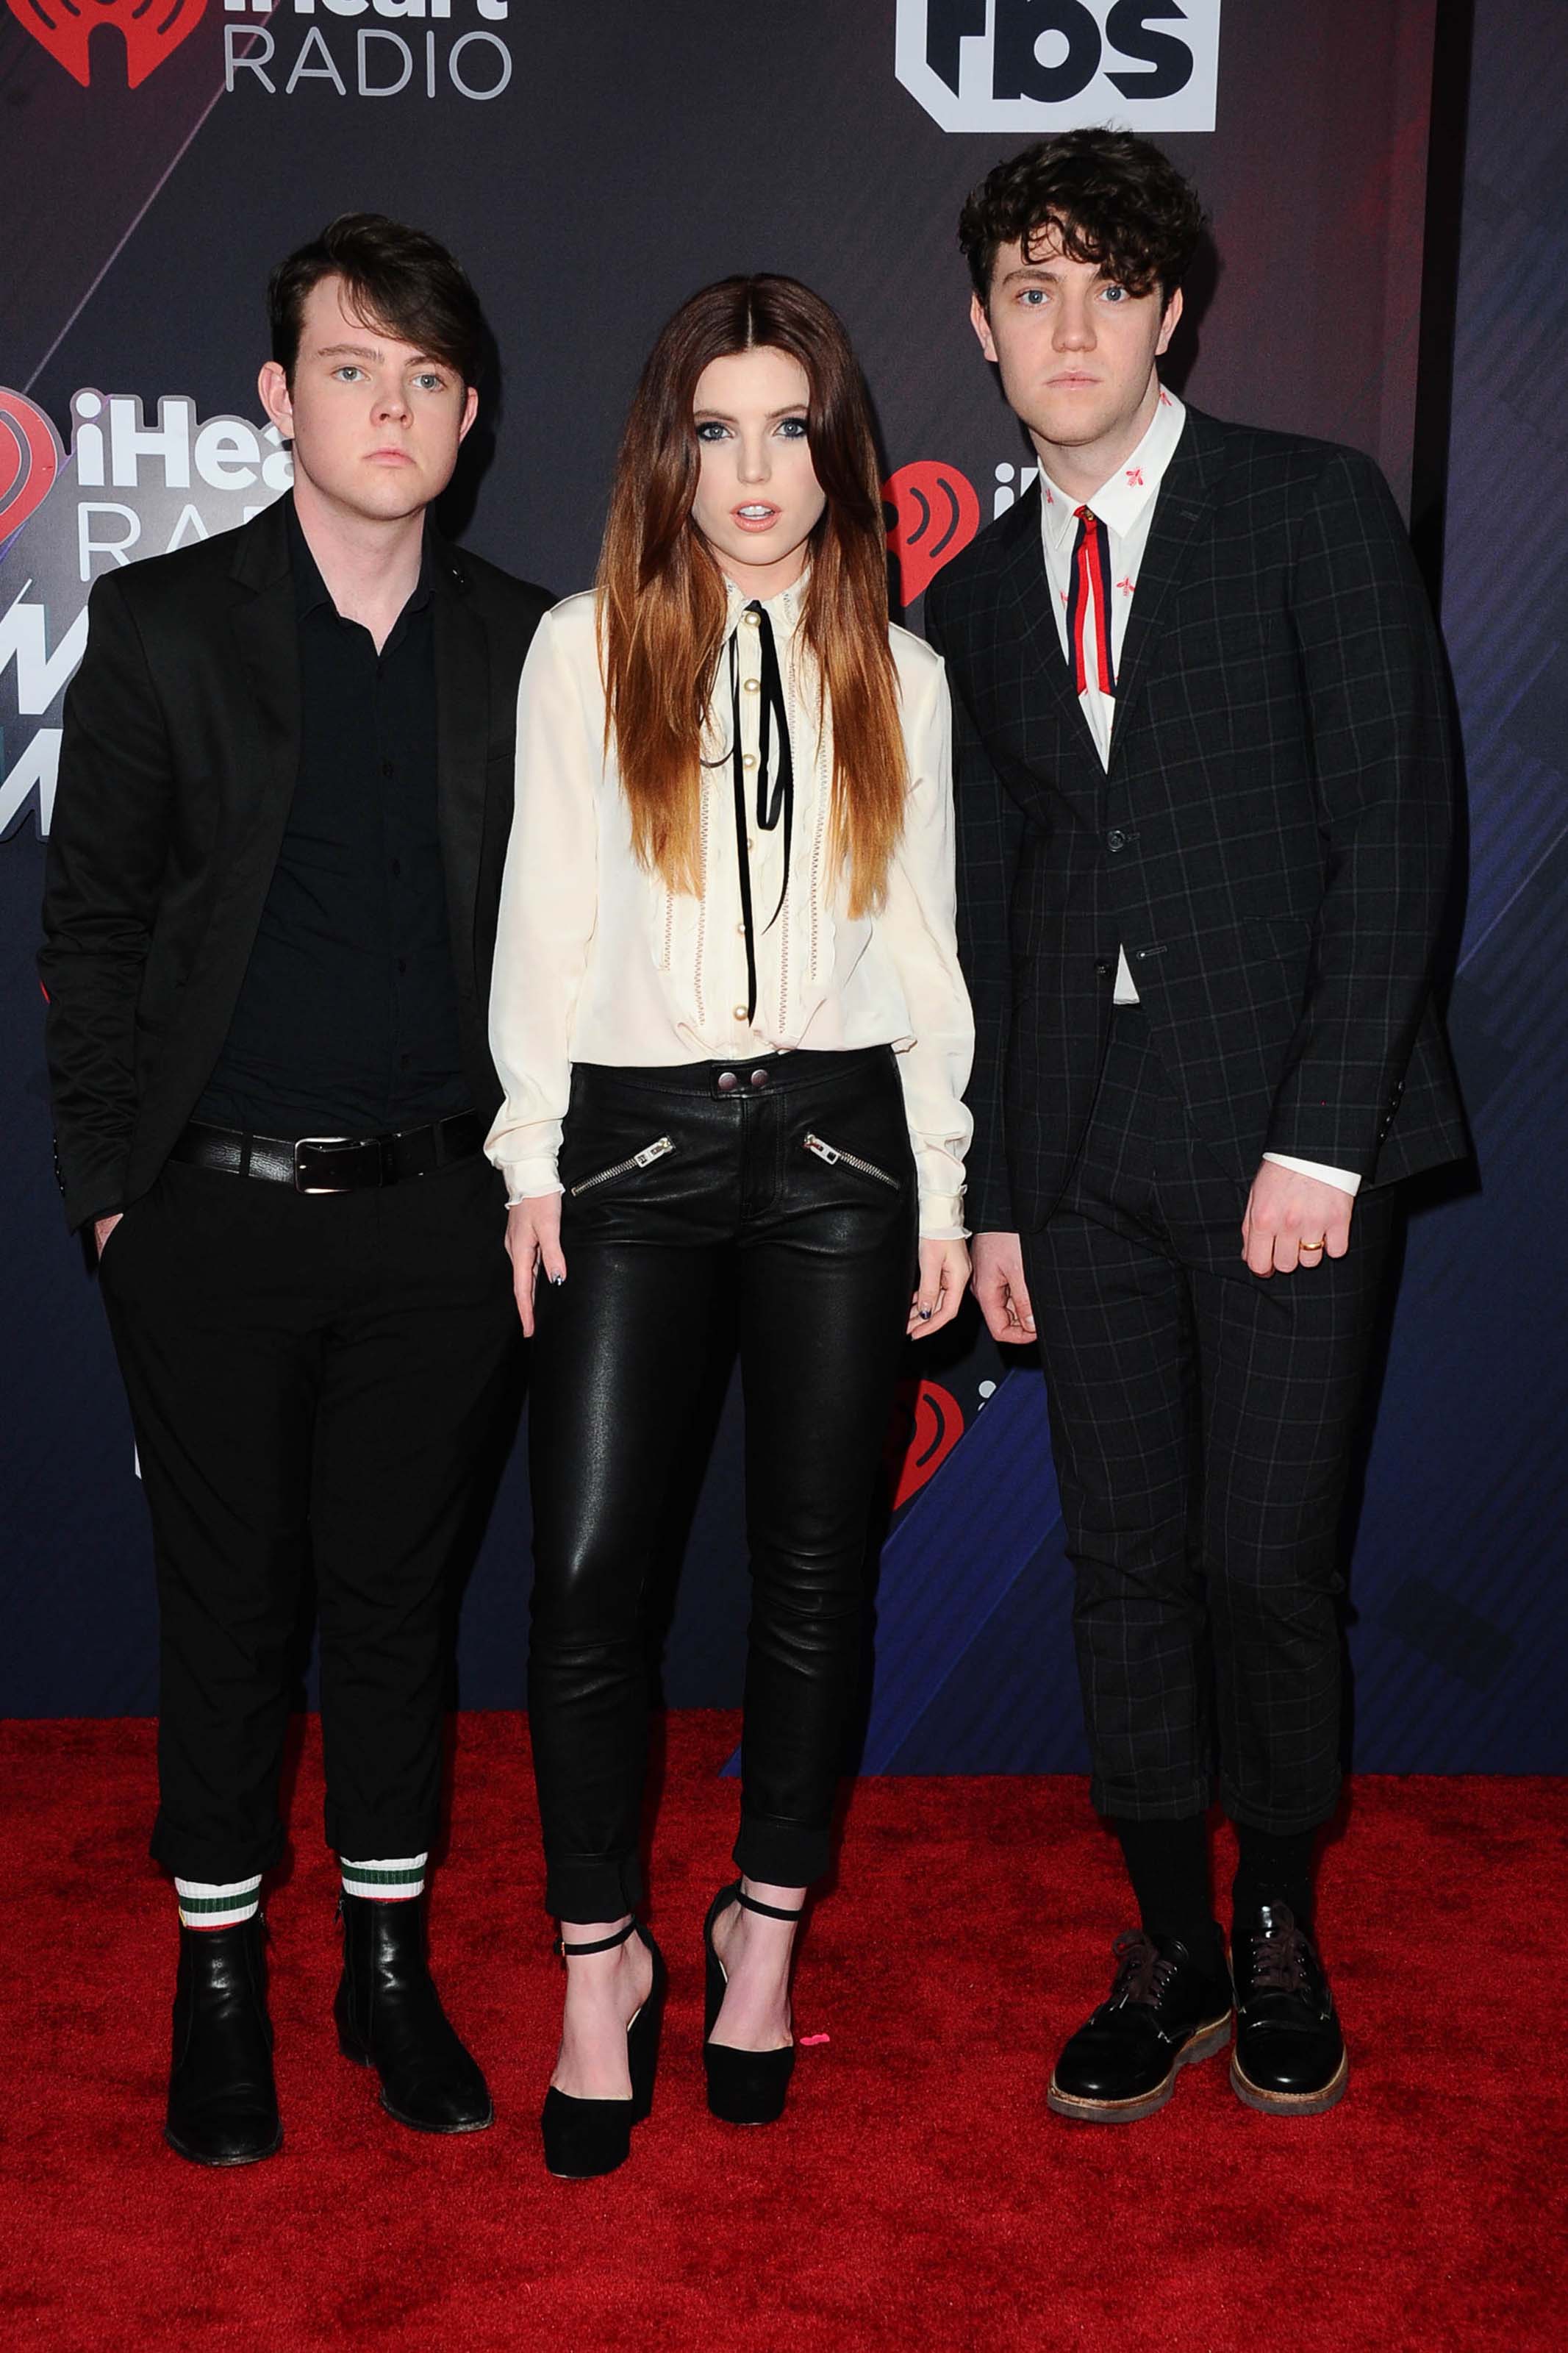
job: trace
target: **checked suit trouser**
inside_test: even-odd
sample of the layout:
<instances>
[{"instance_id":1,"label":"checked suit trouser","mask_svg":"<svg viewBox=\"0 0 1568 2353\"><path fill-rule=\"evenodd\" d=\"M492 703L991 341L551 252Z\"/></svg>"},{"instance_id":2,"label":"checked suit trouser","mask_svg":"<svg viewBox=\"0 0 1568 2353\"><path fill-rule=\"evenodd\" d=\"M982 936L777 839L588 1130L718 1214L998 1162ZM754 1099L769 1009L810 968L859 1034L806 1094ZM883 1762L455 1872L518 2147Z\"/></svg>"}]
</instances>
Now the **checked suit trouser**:
<instances>
[{"instance_id":1,"label":"checked suit trouser","mask_svg":"<svg viewBox=\"0 0 1568 2353\"><path fill-rule=\"evenodd\" d=\"M1047 1382L1054 1451L1075 1584L1074 1625L1098 1810L1128 1820L1181 1820L1208 1806L1216 1745L1222 1799L1233 1819L1279 1835L1316 1826L1332 1812L1340 1783L1342 1514L1390 1240L1394 1203L1384 1190L1357 1198L1347 1256L1286 1275L1255 1278L1240 1257L1246 1191L1194 1135L1136 1008L1117 1008L1092 1115L1065 1196L1044 1227L1023 1240Z\"/></svg>"}]
</instances>

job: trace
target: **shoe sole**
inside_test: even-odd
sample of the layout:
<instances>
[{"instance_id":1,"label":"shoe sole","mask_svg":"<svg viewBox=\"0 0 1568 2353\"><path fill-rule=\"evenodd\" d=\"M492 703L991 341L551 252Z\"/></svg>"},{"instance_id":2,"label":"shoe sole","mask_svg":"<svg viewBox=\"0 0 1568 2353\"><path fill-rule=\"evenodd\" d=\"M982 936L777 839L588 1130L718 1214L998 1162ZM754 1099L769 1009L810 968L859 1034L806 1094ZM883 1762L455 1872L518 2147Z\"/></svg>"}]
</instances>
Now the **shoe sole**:
<instances>
[{"instance_id":1,"label":"shoe sole","mask_svg":"<svg viewBox=\"0 0 1568 2353\"><path fill-rule=\"evenodd\" d=\"M1348 2053L1342 2053L1339 2066L1327 2085L1313 2093L1291 2094L1270 2091L1253 2084L1241 2069L1238 2055L1233 2052L1230 2067L1230 2085L1240 2102L1257 2112L1279 2116L1309 2116L1323 2113L1340 2102L1348 2087Z\"/></svg>"},{"instance_id":2,"label":"shoe sole","mask_svg":"<svg viewBox=\"0 0 1568 2353\"><path fill-rule=\"evenodd\" d=\"M440 2137L450 2137L481 2131L489 2128L494 2120L493 2105L483 2118L459 2124L434 2125L399 2111L388 2100L384 2090L379 2103L386 2114L407 2128ZM369 2057L339 2036L340 2053L352 2063L368 2072L374 2069L374 2062Z\"/></svg>"},{"instance_id":3,"label":"shoe sole","mask_svg":"<svg viewBox=\"0 0 1568 2353\"><path fill-rule=\"evenodd\" d=\"M280 2128L274 2141L267 2147L249 2154L217 2158L204 2156L184 2145L164 2126L163 2136L167 2145L184 2160L207 2169L224 2169L241 2167L263 2161L278 2153L282 2145L283 2136Z\"/></svg>"},{"instance_id":4,"label":"shoe sole","mask_svg":"<svg viewBox=\"0 0 1568 2353\"><path fill-rule=\"evenodd\" d=\"M1159 2109L1172 2098L1180 2069L1213 2057L1229 2042L1233 2025L1228 2011L1224 2017L1199 2027L1173 2058L1170 2071L1161 2084L1147 2093L1119 2101L1095 2100L1060 2091L1053 2073L1046 2104L1052 2112L1069 2120L1089 2123L1123 2124L1138 2121Z\"/></svg>"}]
</instances>

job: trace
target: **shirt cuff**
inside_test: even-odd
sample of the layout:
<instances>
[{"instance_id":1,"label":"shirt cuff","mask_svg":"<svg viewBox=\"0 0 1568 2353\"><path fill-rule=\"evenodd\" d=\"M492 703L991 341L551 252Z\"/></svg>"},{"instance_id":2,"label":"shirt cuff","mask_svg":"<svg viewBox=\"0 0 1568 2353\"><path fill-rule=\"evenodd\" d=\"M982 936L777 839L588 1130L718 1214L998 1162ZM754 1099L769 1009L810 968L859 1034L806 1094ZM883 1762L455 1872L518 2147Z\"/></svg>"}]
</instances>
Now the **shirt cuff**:
<instances>
[{"instance_id":1,"label":"shirt cuff","mask_svg":"<svg viewBox=\"0 0 1568 2353\"><path fill-rule=\"evenodd\" d=\"M963 1195L932 1195L921 1196L919 1205L919 1229L921 1240L967 1240L969 1230L963 1221Z\"/></svg>"},{"instance_id":2,"label":"shirt cuff","mask_svg":"<svg viewBox=\"0 0 1568 2353\"><path fill-rule=\"evenodd\" d=\"M1359 1175L1339 1168L1274 1152L1264 1152L1264 1160L1342 1189L1353 1198L1358 1192L1363 1180Z\"/></svg>"},{"instance_id":3,"label":"shirt cuff","mask_svg":"<svg viewBox=\"0 0 1568 2353\"><path fill-rule=\"evenodd\" d=\"M553 1158L539 1158L514 1164L502 1164L502 1172L507 1181L507 1207L516 1206L524 1199L563 1194L564 1187L558 1176Z\"/></svg>"}]
</instances>

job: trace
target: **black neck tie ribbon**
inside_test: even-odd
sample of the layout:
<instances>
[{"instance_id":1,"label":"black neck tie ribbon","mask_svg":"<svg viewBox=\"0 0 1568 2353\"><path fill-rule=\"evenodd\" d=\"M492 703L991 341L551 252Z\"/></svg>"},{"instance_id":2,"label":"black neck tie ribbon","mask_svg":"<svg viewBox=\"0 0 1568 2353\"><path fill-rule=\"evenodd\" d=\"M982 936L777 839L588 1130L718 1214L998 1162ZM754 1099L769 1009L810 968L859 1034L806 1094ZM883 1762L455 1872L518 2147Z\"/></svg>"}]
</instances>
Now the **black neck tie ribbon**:
<instances>
[{"instance_id":1,"label":"black neck tie ribbon","mask_svg":"<svg viewBox=\"0 0 1568 2353\"><path fill-rule=\"evenodd\" d=\"M752 599L745 610L754 616L761 659L759 741L754 819L759 829L771 832L783 826L783 878L778 902L765 928L771 928L782 911L789 877L795 812L794 767L782 673L770 617L761 603ZM757 995L755 934L747 839L750 825L741 723L741 685L737 633L731 640L731 757L740 888L747 960L747 1021L754 1018Z\"/></svg>"}]
</instances>

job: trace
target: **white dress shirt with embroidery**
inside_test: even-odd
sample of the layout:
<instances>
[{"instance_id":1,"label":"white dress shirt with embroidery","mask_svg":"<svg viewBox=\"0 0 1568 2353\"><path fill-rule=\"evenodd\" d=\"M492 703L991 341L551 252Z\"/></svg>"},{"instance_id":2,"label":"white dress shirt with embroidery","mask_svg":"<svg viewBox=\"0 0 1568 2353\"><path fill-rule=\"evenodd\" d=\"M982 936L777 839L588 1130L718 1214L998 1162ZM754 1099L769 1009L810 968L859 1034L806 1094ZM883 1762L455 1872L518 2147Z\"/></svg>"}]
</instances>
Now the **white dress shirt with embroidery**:
<instances>
[{"instance_id":1,"label":"white dress shirt with embroidery","mask_svg":"<svg viewBox=\"0 0 1568 2353\"><path fill-rule=\"evenodd\" d=\"M635 859L612 736L607 747L593 595L568 597L542 621L523 667L519 697L515 814L503 879L490 1007L491 1050L506 1094L485 1149L508 1179L509 1201L562 1190L556 1165L573 1062L659 1067L796 1050L849 1050L889 1043L897 1055L919 1184L921 1235L962 1239L963 1166L973 1121L963 1101L973 1054L974 1023L956 951L950 701L942 660L910 632L889 629L909 774L904 825L879 910L852 918L831 857L832 713L818 714L816 676L801 628L803 588L787 589L764 604L786 699L795 783L792 854L785 872L784 828L752 824L738 843L730 745L731 648L744 771L757 771L763 698L760 619L731 583L725 642L703 751L700 895L675 892ZM754 1008L738 863L745 859L753 909Z\"/></svg>"}]
</instances>

